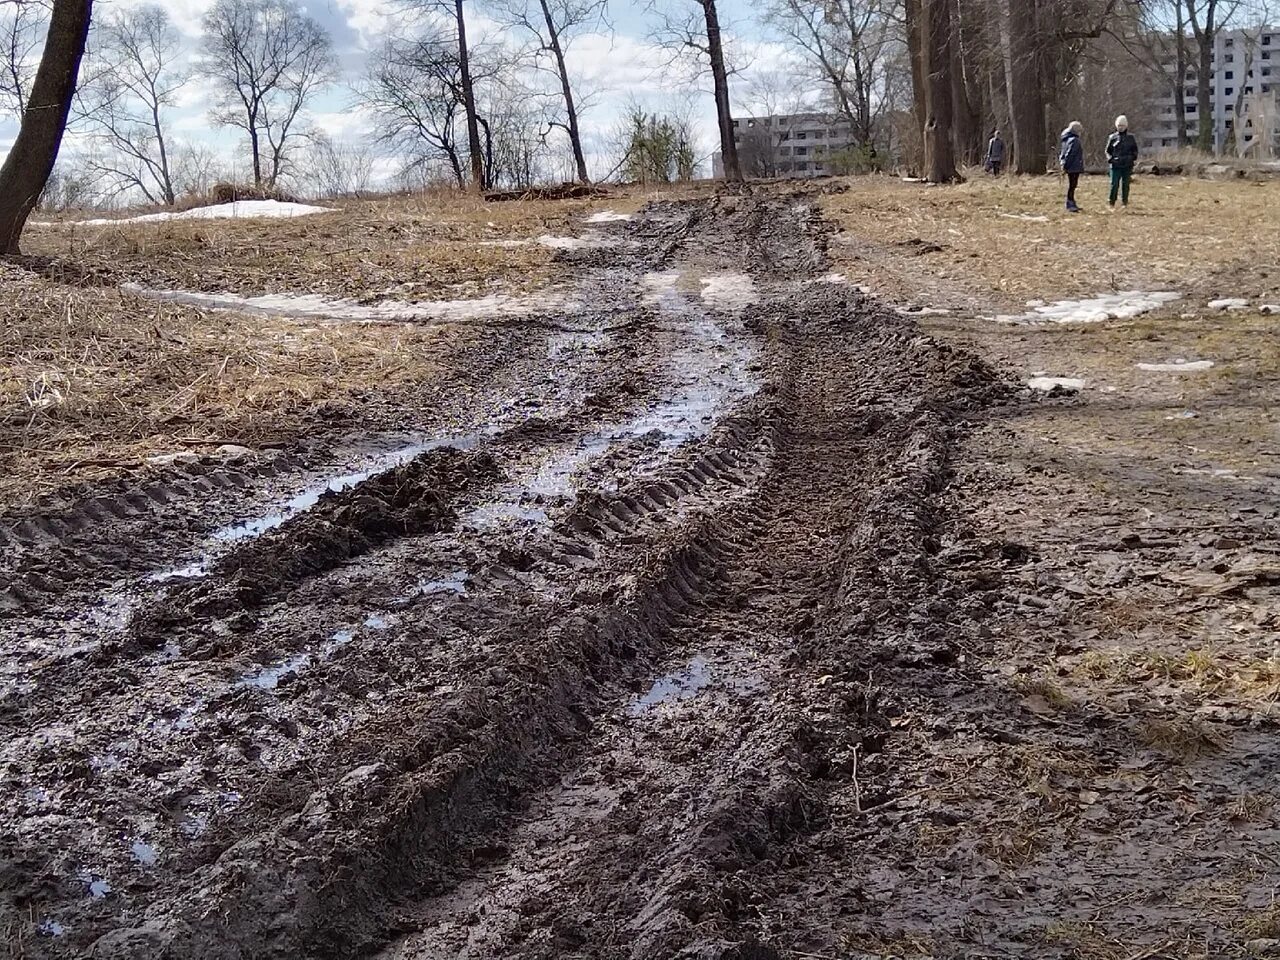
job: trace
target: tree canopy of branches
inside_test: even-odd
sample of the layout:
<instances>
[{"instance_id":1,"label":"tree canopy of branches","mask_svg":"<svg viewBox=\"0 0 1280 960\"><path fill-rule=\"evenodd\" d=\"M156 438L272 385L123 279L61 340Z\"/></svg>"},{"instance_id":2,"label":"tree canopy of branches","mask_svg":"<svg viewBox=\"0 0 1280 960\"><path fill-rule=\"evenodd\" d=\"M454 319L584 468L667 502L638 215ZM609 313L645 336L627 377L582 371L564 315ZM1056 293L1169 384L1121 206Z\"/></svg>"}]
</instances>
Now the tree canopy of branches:
<instances>
[{"instance_id":1,"label":"tree canopy of branches","mask_svg":"<svg viewBox=\"0 0 1280 960\"><path fill-rule=\"evenodd\" d=\"M0 102L20 119L26 108L27 99L36 68L36 62L48 25L49 4L43 0L5 0L0 6Z\"/></svg>"},{"instance_id":2,"label":"tree canopy of branches","mask_svg":"<svg viewBox=\"0 0 1280 960\"><path fill-rule=\"evenodd\" d=\"M181 62L181 40L162 6L146 6L113 12L92 32L85 76L81 86L77 113L102 146L101 154L89 160L91 166L116 182L119 191L138 190L150 203L172 205L177 193L171 143L167 134L167 111L175 105L177 92L190 75Z\"/></svg>"},{"instance_id":3,"label":"tree canopy of branches","mask_svg":"<svg viewBox=\"0 0 1280 960\"><path fill-rule=\"evenodd\" d=\"M32 81L20 130L0 170L0 254L11 255L19 254L19 238L28 217L37 204L55 166L70 112L89 30L92 12L92 0L56 0L52 9L47 36L39 66Z\"/></svg>"},{"instance_id":4,"label":"tree canopy of branches","mask_svg":"<svg viewBox=\"0 0 1280 960\"><path fill-rule=\"evenodd\" d=\"M255 184L274 185L286 168L291 147L303 135L302 114L311 97L333 78L334 64L329 37L319 24L305 13L296 0L218 0L204 17L205 48L201 70L217 84L221 102L213 115L215 122L243 130L248 138Z\"/></svg>"},{"instance_id":5,"label":"tree canopy of branches","mask_svg":"<svg viewBox=\"0 0 1280 960\"><path fill-rule=\"evenodd\" d=\"M899 40L899 0L769 0L764 9L765 19L792 49L796 50L825 90L834 112L852 123L856 146L870 146L875 139L877 121L889 102L887 95L888 75L887 62Z\"/></svg>"},{"instance_id":6,"label":"tree canopy of branches","mask_svg":"<svg viewBox=\"0 0 1280 960\"><path fill-rule=\"evenodd\" d=\"M549 59L551 69L559 85L564 117L554 122L563 128L569 139L578 181L585 183L590 181L579 123L579 103L575 96L566 58L570 45L578 34L591 25L603 23L608 0L496 0L495 8L502 21L529 36L534 44L535 63L540 66Z\"/></svg>"}]
</instances>

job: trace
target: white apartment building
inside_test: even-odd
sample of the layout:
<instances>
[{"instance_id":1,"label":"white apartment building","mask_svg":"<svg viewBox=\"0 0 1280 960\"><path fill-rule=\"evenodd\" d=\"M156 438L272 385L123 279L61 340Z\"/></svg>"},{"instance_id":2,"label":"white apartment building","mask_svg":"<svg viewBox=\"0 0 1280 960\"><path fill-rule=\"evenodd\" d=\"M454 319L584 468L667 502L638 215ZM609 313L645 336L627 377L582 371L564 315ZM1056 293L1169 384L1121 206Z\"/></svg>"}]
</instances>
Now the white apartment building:
<instances>
[{"instance_id":1,"label":"white apartment building","mask_svg":"<svg viewBox=\"0 0 1280 960\"><path fill-rule=\"evenodd\" d=\"M805 178L832 175L840 171L835 163L836 157L851 148L853 137L852 126L847 119L823 113L798 114L733 119L734 135L743 172L748 177L790 177ZM722 156L717 152L713 157L713 173L717 178L723 176Z\"/></svg>"},{"instance_id":2,"label":"white apartment building","mask_svg":"<svg viewBox=\"0 0 1280 960\"><path fill-rule=\"evenodd\" d=\"M1231 133L1235 132L1234 149L1238 154L1272 157L1280 154L1280 124L1276 123L1277 107L1280 102L1280 28L1268 27L1263 29L1224 31L1217 36L1212 62L1211 102L1213 113L1215 153L1222 153L1231 142ZM1150 129L1138 131L1145 153L1178 146L1178 124L1183 123L1192 141L1198 135L1200 115L1197 103L1195 49L1189 51L1189 66L1184 92L1186 100L1184 117L1177 117L1173 92L1163 91L1150 103L1154 119ZM1171 60L1163 65L1172 76L1176 66Z\"/></svg>"}]
</instances>

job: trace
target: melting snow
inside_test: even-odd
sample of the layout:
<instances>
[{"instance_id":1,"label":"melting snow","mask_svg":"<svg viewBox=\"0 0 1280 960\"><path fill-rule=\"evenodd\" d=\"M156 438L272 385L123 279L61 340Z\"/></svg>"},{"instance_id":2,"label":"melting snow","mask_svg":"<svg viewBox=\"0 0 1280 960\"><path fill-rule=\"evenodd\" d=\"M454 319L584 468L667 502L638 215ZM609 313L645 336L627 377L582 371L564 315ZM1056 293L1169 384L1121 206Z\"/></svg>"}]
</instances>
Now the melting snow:
<instances>
[{"instance_id":1,"label":"melting snow","mask_svg":"<svg viewBox=\"0 0 1280 960\"><path fill-rule=\"evenodd\" d=\"M1262 304L1259 308L1259 312L1266 315L1280 314L1280 304Z\"/></svg>"},{"instance_id":2,"label":"melting snow","mask_svg":"<svg viewBox=\"0 0 1280 960\"><path fill-rule=\"evenodd\" d=\"M1239 311L1247 309L1249 304L1249 300L1242 298L1224 298L1211 301L1207 304L1208 309L1219 311Z\"/></svg>"},{"instance_id":3,"label":"melting snow","mask_svg":"<svg viewBox=\"0 0 1280 960\"><path fill-rule=\"evenodd\" d=\"M629 214L620 213L610 210L606 210L597 213L587 218L585 222L594 224L629 221L633 219L633 215Z\"/></svg>"},{"instance_id":4,"label":"melting snow","mask_svg":"<svg viewBox=\"0 0 1280 960\"><path fill-rule=\"evenodd\" d=\"M1031 222L1046 223L1051 219L1048 216L1040 215L1001 213L1000 216L1004 218L1013 219Z\"/></svg>"},{"instance_id":5,"label":"melting snow","mask_svg":"<svg viewBox=\"0 0 1280 960\"><path fill-rule=\"evenodd\" d=\"M1165 363L1136 363L1137 368L1144 371L1157 372L1191 372L1207 370L1215 365L1214 361L1208 360L1188 361L1179 358L1171 362Z\"/></svg>"},{"instance_id":6,"label":"melting snow","mask_svg":"<svg viewBox=\"0 0 1280 960\"><path fill-rule=\"evenodd\" d=\"M40 227L67 225L84 226L104 226L125 224L212 219L234 219L289 218L333 212L334 208L266 200L247 200L196 208L179 212L164 212L127 218L68 221L65 225L44 222L31 224Z\"/></svg>"},{"instance_id":7,"label":"melting snow","mask_svg":"<svg viewBox=\"0 0 1280 960\"><path fill-rule=\"evenodd\" d=\"M1083 379L1074 378L1043 376L1034 376L1027 380L1027 385L1033 390L1049 392L1057 388L1068 390L1082 390L1086 383Z\"/></svg>"},{"instance_id":8,"label":"melting snow","mask_svg":"<svg viewBox=\"0 0 1280 960\"><path fill-rule=\"evenodd\" d=\"M543 235L538 238L538 243L546 248L561 250L572 250L609 247L617 245L617 241L602 236L598 234L590 234L580 237L563 237L548 235Z\"/></svg>"},{"instance_id":9,"label":"melting snow","mask_svg":"<svg viewBox=\"0 0 1280 960\"><path fill-rule=\"evenodd\" d=\"M323 318L368 323L427 321L463 321L490 317L525 315L552 308L571 308L561 295L548 293L538 297L517 298L497 294L469 300L404 302L388 301L372 304L364 304L342 299L331 300L319 295L296 295L286 294L247 296L230 293L217 294L145 288L132 283L121 286L123 290L150 299L173 301L205 308L272 314L278 316Z\"/></svg>"},{"instance_id":10,"label":"melting snow","mask_svg":"<svg viewBox=\"0 0 1280 960\"><path fill-rule=\"evenodd\" d=\"M1182 298L1180 293L1166 291L1147 293L1135 291L1102 295L1086 300L1069 300L1046 304L1037 304L1032 300L1033 310L1024 315L1002 315L992 318L998 322L1021 323L1055 322L1060 323L1087 323L1130 318L1156 310L1165 305Z\"/></svg>"}]
</instances>

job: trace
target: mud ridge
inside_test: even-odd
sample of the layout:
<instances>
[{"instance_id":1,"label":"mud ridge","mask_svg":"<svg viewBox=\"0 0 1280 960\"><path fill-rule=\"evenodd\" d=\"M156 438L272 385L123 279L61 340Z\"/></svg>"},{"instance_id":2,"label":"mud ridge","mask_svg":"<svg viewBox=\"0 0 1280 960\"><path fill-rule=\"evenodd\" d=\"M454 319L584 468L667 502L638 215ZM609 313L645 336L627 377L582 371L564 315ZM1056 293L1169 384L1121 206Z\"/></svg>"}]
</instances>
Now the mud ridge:
<instances>
[{"instance_id":1,"label":"mud ridge","mask_svg":"<svg viewBox=\"0 0 1280 960\"><path fill-rule=\"evenodd\" d=\"M175 627L198 618L215 617L251 610L278 595L282 588L294 586L396 538L437 533L450 528L457 519L456 500L500 479L501 474L492 456L444 447L426 453L344 491L324 493L313 508L229 552L213 564L206 579L172 588L164 599L133 621L130 631L132 639L147 647L159 646Z\"/></svg>"}]
</instances>

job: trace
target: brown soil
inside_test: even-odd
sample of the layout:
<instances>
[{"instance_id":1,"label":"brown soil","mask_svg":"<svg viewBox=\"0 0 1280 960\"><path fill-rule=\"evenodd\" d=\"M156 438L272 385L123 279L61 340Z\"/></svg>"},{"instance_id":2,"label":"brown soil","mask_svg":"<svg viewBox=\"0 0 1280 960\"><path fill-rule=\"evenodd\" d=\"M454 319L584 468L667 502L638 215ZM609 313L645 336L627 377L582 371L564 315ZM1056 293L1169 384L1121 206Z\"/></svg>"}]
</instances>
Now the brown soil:
<instances>
[{"instance_id":1,"label":"brown soil","mask_svg":"<svg viewBox=\"0 0 1280 960\"><path fill-rule=\"evenodd\" d=\"M890 225L921 189L854 180L849 191L762 187L655 200L630 221L571 227L586 206L561 203L562 232L590 230L608 242L548 253L567 305L534 321L418 325L440 333L440 363L418 384L383 383L331 422L311 409L274 449L107 469L0 514L0 920L13 956L54 958L1230 957L1274 948L1277 348L1260 313L1207 313L1196 285L1163 313L1087 325L992 324L1024 299L1104 292L1025 274L1011 297L984 289L984 243ZM1000 218L988 184L929 193L972 237L1031 223ZM1026 390L1033 371L1086 381L1081 393ZM1135 290L1170 283L1135 252L1127 281ZM1214 359L1210 371L1157 373L1135 363ZM947 307L954 312L904 317L899 307Z\"/></svg>"}]
</instances>

